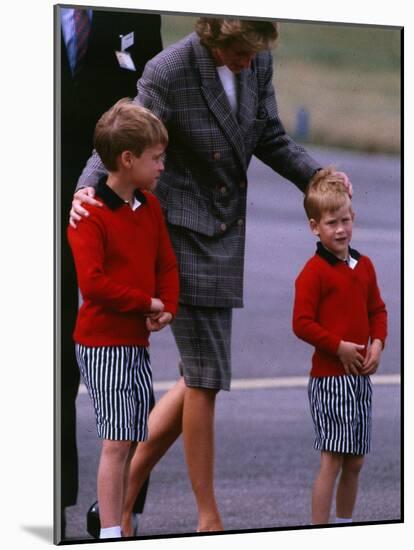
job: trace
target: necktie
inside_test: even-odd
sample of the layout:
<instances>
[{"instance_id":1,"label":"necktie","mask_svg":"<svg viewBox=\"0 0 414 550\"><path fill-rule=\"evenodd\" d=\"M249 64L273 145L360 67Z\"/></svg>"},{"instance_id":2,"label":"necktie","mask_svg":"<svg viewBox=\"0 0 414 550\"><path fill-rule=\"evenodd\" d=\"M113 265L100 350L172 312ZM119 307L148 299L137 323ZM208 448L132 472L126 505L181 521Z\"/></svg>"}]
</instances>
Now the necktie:
<instances>
[{"instance_id":1,"label":"necktie","mask_svg":"<svg viewBox=\"0 0 414 550\"><path fill-rule=\"evenodd\" d=\"M74 74L77 74L82 67L86 52L87 51L88 39L90 31L90 21L86 10L79 9L75 9L74 14L75 30L77 51L76 56L76 63L75 67Z\"/></svg>"}]
</instances>

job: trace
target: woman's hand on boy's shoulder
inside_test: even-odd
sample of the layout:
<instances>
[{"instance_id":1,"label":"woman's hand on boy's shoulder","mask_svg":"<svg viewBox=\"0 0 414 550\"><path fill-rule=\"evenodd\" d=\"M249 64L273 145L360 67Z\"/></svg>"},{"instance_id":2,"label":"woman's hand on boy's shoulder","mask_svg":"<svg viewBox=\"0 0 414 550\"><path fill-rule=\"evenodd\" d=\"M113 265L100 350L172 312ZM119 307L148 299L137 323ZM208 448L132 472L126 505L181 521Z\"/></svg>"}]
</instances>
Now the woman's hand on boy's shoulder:
<instances>
[{"instance_id":1,"label":"woman's hand on boy's shoulder","mask_svg":"<svg viewBox=\"0 0 414 550\"><path fill-rule=\"evenodd\" d=\"M94 198L95 196L95 187L86 187L77 191L74 195L72 203L72 207L70 211L69 219L69 223L75 230L78 223L85 217L89 216L88 210L83 207L82 204L89 204L89 205L101 207L102 203Z\"/></svg>"}]
</instances>

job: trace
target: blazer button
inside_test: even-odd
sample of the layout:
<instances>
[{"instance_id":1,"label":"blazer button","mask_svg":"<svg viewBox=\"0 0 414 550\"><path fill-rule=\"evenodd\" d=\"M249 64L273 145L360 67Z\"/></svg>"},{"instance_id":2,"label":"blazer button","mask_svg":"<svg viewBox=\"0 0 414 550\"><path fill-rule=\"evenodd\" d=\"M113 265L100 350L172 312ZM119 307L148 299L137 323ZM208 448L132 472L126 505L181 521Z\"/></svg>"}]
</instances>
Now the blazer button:
<instances>
[{"instance_id":1,"label":"blazer button","mask_svg":"<svg viewBox=\"0 0 414 550\"><path fill-rule=\"evenodd\" d=\"M258 112L258 119L266 119L268 115L267 109L265 107L261 107Z\"/></svg>"},{"instance_id":2,"label":"blazer button","mask_svg":"<svg viewBox=\"0 0 414 550\"><path fill-rule=\"evenodd\" d=\"M227 192L227 188L224 186L223 185L220 189L221 194L223 194L223 195Z\"/></svg>"},{"instance_id":3,"label":"blazer button","mask_svg":"<svg viewBox=\"0 0 414 550\"><path fill-rule=\"evenodd\" d=\"M219 152L215 152L213 155L213 159L217 161L218 160L220 160L221 156Z\"/></svg>"},{"instance_id":4,"label":"blazer button","mask_svg":"<svg viewBox=\"0 0 414 550\"><path fill-rule=\"evenodd\" d=\"M222 232L226 231L227 227L228 226L224 223L223 222L220 226L220 228Z\"/></svg>"},{"instance_id":5,"label":"blazer button","mask_svg":"<svg viewBox=\"0 0 414 550\"><path fill-rule=\"evenodd\" d=\"M244 224L244 220L243 219L239 219L237 222L239 226L242 226Z\"/></svg>"}]
</instances>

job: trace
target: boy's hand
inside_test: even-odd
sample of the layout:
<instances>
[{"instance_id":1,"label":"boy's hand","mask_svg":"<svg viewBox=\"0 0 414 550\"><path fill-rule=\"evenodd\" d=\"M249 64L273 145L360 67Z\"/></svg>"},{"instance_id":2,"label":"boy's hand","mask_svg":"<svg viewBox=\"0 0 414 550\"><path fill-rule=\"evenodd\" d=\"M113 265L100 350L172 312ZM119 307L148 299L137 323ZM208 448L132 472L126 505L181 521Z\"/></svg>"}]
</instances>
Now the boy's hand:
<instances>
[{"instance_id":1,"label":"boy's hand","mask_svg":"<svg viewBox=\"0 0 414 550\"><path fill-rule=\"evenodd\" d=\"M70 211L69 224L74 228L76 228L79 221L81 221L82 217L86 217L90 214L86 209L82 207L82 203L84 203L96 206L102 206L102 203L94 199L95 193L95 187L85 187L76 192L73 199L72 203L72 207Z\"/></svg>"},{"instance_id":2,"label":"boy's hand","mask_svg":"<svg viewBox=\"0 0 414 550\"><path fill-rule=\"evenodd\" d=\"M168 312L162 312L159 316L155 317L147 317L146 320L147 329L150 331L158 331L162 329L172 321L172 314Z\"/></svg>"},{"instance_id":3,"label":"boy's hand","mask_svg":"<svg viewBox=\"0 0 414 550\"><path fill-rule=\"evenodd\" d=\"M153 319L157 319L164 309L164 305L162 301L160 299L156 298L151 298L151 300L150 313L146 316Z\"/></svg>"},{"instance_id":4,"label":"boy's hand","mask_svg":"<svg viewBox=\"0 0 414 550\"><path fill-rule=\"evenodd\" d=\"M362 369L364 362L364 357L357 351L365 348L365 346L351 342L341 341L338 349L337 354L343 365L345 370L346 374L352 374L356 375L360 374L360 369Z\"/></svg>"},{"instance_id":5,"label":"boy's hand","mask_svg":"<svg viewBox=\"0 0 414 550\"><path fill-rule=\"evenodd\" d=\"M378 339L374 339L370 346L368 348L366 356L361 370L361 374L367 375L374 374L378 368L382 351L382 342Z\"/></svg>"}]
</instances>

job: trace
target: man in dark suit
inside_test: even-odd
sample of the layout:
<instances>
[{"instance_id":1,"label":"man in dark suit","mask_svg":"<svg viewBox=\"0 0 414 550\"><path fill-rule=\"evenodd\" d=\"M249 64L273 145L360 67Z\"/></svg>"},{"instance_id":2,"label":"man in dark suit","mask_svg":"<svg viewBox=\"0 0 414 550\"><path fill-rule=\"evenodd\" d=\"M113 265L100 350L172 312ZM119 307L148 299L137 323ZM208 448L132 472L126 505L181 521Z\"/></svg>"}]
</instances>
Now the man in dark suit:
<instances>
[{"instance_id":1,"label":"man in dark suit","mask_svg":"<svg viewBox=\"0 0 414 550\"><path fill-rule=\"evenodd\" d=\"M78 302L76 277L66 235L68 216L73 195L73 188L92 149L94 127L100 115L122 97L135 95L137 82L147 61L162 50L161 31L161 19L159 15L115 11L70 9L57 7L55 12L57 63L56 77L57 87L56 99L57 111L57 187L60 191L57 195L57 210L60 214L60 241L61 251L60 282L60 298L61 330L56 342L60 348L57 393L59 406L57 443L60 460L60 485L56 509L60 523L60 537L65 538L65 507L76 504L78 488L78 460L76 442L76 417L75 402L79 385L79 372L76 362L72 332L75 324ZM121 52L121 62L115 52Z\"/></svg>"}]
</instances>

